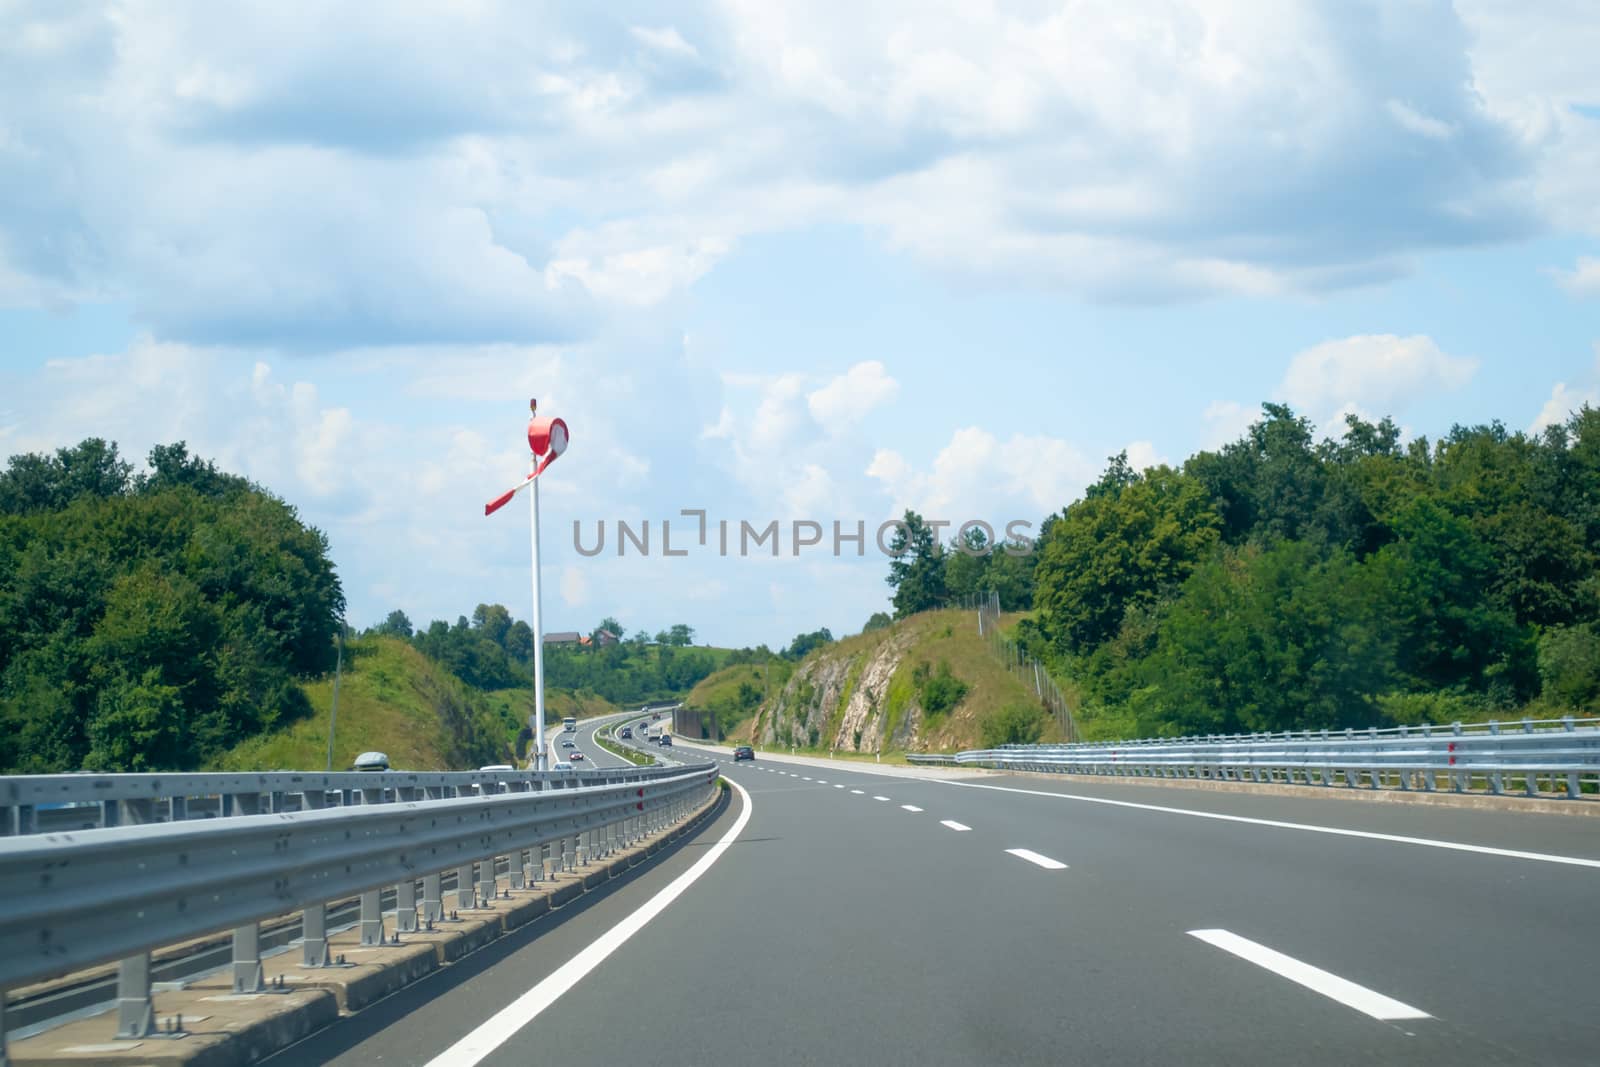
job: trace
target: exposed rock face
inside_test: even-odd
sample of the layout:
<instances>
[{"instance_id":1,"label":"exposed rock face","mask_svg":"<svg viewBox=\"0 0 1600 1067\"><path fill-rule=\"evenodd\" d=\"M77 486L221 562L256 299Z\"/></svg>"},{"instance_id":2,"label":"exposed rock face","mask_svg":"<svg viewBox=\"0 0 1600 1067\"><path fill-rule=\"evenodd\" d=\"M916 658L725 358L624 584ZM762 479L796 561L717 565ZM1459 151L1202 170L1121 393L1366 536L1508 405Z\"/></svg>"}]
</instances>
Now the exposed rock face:
<instances>
[{"instance_id":1,"label":"exposed rock face","mask_svg":"<svg viewBox=\"0 0 1600 1067\"><path fill-rule=\"evenodd\" d=\"M792 743L823 746L846 751L872 752L882 747L910 748L915 742L924 716L915 695L911 693L891 736L884 736L888 724L889 692L893 676L916 639L910 631L886 634L884 639L869 647L850 653L829 649L807 661L792 676L762 724L759 740L768 746Z\"/></svg>"}]
</instances>

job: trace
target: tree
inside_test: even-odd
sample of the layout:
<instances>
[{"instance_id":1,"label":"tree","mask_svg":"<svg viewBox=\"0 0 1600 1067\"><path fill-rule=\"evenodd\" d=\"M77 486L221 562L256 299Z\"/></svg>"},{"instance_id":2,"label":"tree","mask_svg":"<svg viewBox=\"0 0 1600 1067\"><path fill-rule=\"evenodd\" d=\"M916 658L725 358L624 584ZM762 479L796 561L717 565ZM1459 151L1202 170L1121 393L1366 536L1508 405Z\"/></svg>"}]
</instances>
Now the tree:
<instances>
[{"instance_id":1,"label":"tree","mask_svg":"<svg viewBox=\"0 0 1600 1067\"><path fill-rule=\"evenodd\" d=\"M945 557L932 529L915 511L906 510L902 524L897 527L890 546L891 563L887 583L895 590L892 599L897 618L940 607L947 597L944 575Z\"/></svg>"},{"instance_id":2,"label":"tree","mask_svg":"<svg viewBox=\"0 0 1600 1067\"><path fill-rule=\"evenodd\" d=\"M675 647L685 647L692 644L695 632L694 628L686 624L680 623L672 626L668 634L666 644Z\"/></svg>"},{"instance_id":3,"label":"tree","mask_svg":"<svg viewBox=\"0 0 1600 1067\"><path fill-rule=\"evenodd\" d=\"M474 610L472 618L472 625L483 638L504 651L512 622L508 608L499 604L487 605L479 603Z\"/></svg>"},{"instance_id":4,"label":"tree","mask_svg":"<svg viewBox=\"0 0 1600 1067\"><path fill-rule=\"evenodd\" d=\"M205 765L241 739L310 711L297 680L331 669L345 600L322 534L300 522L293 507L187 453L181 444L153 449L154 475L139 480L136 493L115 445L93 439L49 457L16 457L0 476L8 500L0 525L0 768L63 772L88 767L109 770L190 770Z\"/></svg>"},{"instance_id":5,"label":"tree","mask_svg":"<svg viewBox=\"0 0 1600 1067\"><path fill-rule=\"evenodd\" d=\"M0 513L19 515L63 509L81 497L108 499L126 494L131 484L131 465L121 459L116 445L99 438L87 438L74 447L58 449L54 455L32 454L11 457L6 471L0 474Z\"/></svg>"},{"instance_id":6,"label":"tree","mask_svg":"<svg viewBox=\"0 0 1600 1067\"><path fill-rule=\"evenodd\" d=\"M1182 582L1217 544L1220 519L1201 482L1164 466L1134 477L1115 493L1106 492L1075 502L1051 528L1035 563L1033 604L1040 612L1041 631L1059 650L1085 654L1114 635L1130 607L1150 603Z\"/></svg>"},{"instance_id":7,"label":"tree","mask_svg":"<svg viewBox=\"0 0 1600 1067\"><path fill-rule=\"evenodd\" d=\"M625 637L625 631L621 624L613 617L608 616L603 619L590 635L593 642L597 645L601 643L601 633L606 632L619 641Z\"/></svg>"},{"instance_id":8,"label":"tree","mask_svg":"<svg viewBox=\"0 0 1600 1067\"><path fill-rule=\"evenodd\" d=\"M953 599L967 598L977 593L983 585L991 558L990 553L991 546L981 528L972 527L962 536L951 539L945 556L944 575L947 596Z\"/></svg>"},{"instance_id":9,"label":"tree","mask_svg":"<svg viewBox=\"0 0 1600 1067\"><path fill-rule=\"evenodd\" d=\"M824 627L812 632L797 635L782 654L784 658L794 661L799 661L812 652L833 642L834 638L828 628Z\"/></svg>"},{"instance_id":10,"label":"tree","mask_svg":"<svg viewBox=\"0 0 1600 1067\"><path fill-rule=\"evenodd\" d=\"M893 621L890 615L884 612L874 612L863 626L863 634L890 626Z\"/></svg>"},{"instance_id":11,"label":"tree","mask_svg":"<svg viewBox=\"0 0 1600 1067\"><path fill-rule=\"evenodd\" d=\"M394 609L374 631L379 634L410 640L414 633L412 624L405 612L399 609Z\"/></svg>"}]
</instances>

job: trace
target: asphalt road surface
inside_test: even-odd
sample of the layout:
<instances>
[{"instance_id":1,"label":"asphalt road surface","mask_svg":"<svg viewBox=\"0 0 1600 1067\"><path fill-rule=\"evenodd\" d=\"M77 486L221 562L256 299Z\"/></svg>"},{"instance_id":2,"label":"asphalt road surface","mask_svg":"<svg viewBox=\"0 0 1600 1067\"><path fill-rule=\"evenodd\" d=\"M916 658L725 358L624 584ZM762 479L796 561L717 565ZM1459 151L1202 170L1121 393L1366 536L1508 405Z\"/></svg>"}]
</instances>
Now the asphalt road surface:
<instances>
[{"instance_id":1,"label":"asphalt road surface","mask_svg":"<svg viewBox=\"0 0 1600 1067\"><path fill-rule=\"evenodd\" d=\"M738 785L726 810L678 850L529 928L272 1059L273 1064L729 1063L889 1064L1232 1063L1600 1063L1600 995L1592 973L1600 942L1600 823L1593 819L991 775L916 776L763 757L736 765L719 752L724 774ZM672 754L685 761L705 754L681 743ZM604 759L584 725L579 742Z\"/></svg>"}]
</instances>

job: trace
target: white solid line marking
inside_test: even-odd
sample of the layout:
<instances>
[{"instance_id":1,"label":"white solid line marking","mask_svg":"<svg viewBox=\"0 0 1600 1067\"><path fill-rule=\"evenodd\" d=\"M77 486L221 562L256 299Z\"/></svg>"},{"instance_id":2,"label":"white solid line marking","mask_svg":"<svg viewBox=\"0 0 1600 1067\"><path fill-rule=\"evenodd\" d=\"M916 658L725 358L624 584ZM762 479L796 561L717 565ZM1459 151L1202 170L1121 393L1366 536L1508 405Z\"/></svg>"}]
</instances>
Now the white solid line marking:
<instances>
[{"instance_id":1,"label":"white solid line marking","mask_svg":"<svg viewBox=\"0 0 1600 1067\"><path fill-rule=\"evenodd\" d=\"M428 1063L428 1067L473 1067L529 1024L697 881L727 850L749 822L753 806L749 793L730 779L730 785L740 794L744 805L734 824L696 863L567 962Z\"/></svg>"},{"instance_id":2,"label":"white solid line marking","mask_svg":"<svg viewBox=\"0 0 1600 1067\"><path fill-rule=\"evenodd\" d=\"M1600 860L1587 858L1475 845L1449 841L1251 817L1118 800L1108 798L930 778L915 780L957 787L982 789L1194 817L1229 822L1434 848L1508 858L1600 869Z\"/></svg>"},{"instance_id":3,"label":"white solid line marking","mask_svg":"<svg viewBox=\"0 0 1600 1067\"><path fill-rule=\"evenodd\" d=\"M969 826L953 820L942 820L940 824L956 832L964 832L972 830Z\"/></svg>"},{"instance_id":4,"label":"white solid line marking","mask_svg":"<svg viewBox=\"0 0 1600 1067\"><path fill-rule=\"evenodd\" d=\"M925 809L909 804L901 805L902 809L909 812L918 813L922 812Z\"/></svg>"},{"instance_id":5,"label":"white solid line marking","mask_svg":"<svg viewBox=\"0 0 1600 1067\"><path fill-rule=\"evenodd\" d=\"M1005 849L1007 853L1046 869L1053 870L1066 869L1068 865L1030 850L1022 848Z\"/></svg>"},{"instance_id":6,"label":"white solid line marking","mask_svg":"<svg viewBox=\"0 0 1600 1067\"><path fill-rule=\"evenodd\" d=\"M1205 929L1187 931L1194 937L1376 1019L1383 1020L1424 1019L1432 1016L1420 1010L1223 929Z\"/></svg>"},{"instance_id":7,"label":"white solid line marking","mask_svg":"<svg viewBox=\"0 0 1600 1067\"><path fill-rule=\"evenodd\" d=\"M873 799L877 801L887 802L891 799L886 796L878 795L874 795Z\"/></svg>"},{"instance_id":8,"label":"white solid line marking","mask_svg":"<svg viewBox=\"0 0 1600 1067\"><path fill-rule=\"evenodd\" d=\"M857 795L863 795L864 790L856 789L852 789L850 793Z\"/></svg>"}]
</instances>

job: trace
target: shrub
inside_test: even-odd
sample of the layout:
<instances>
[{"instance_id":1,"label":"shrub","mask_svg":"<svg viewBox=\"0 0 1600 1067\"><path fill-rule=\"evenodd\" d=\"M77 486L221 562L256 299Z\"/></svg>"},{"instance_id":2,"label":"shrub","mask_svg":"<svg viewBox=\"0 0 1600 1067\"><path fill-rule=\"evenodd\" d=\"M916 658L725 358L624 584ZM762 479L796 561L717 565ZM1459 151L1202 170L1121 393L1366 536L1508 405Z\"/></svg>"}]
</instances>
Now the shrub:
<instances>
[{"instance_id":1,"label":"shrub","mask_svg":"<svg viewBox=\"0 0 1600 1067\"><path fill-rule=\"evenodd\" d=\"M983 747L992 748L1007 744L1035 744L1042 735L1047 720L1041 708L1025 704L1011 704L989 714L981 723L981 734Z\"/></svg>"}]
</instances>

